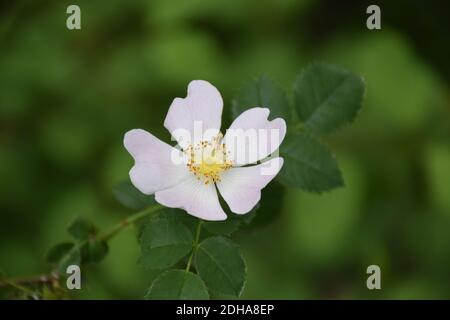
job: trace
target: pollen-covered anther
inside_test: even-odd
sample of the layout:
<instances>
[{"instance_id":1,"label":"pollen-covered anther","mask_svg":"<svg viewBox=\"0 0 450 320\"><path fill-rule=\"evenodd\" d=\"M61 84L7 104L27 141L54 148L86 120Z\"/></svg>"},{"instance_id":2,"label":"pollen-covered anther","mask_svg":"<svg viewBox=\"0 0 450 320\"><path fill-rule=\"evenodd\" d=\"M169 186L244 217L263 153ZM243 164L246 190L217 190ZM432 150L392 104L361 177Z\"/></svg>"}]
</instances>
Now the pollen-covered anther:
<instances>
[{"instance_id":1,"label":"pollen-covered anther","mask_svg":"<svg viewBox=\"0 0 450 320\"><path fill-rule=\"evenodd\" d=\"M187 153L188 157L187 165L189 170L201 181L205 184L214 183L221 181L221 173L231 168L233 164L232 161L227 159L227 153L225 144L221 143L222 135L218 135L210 141L202 141L193 147L194 146L190 146L184 151Z\"/></svg>"}]
</instances>

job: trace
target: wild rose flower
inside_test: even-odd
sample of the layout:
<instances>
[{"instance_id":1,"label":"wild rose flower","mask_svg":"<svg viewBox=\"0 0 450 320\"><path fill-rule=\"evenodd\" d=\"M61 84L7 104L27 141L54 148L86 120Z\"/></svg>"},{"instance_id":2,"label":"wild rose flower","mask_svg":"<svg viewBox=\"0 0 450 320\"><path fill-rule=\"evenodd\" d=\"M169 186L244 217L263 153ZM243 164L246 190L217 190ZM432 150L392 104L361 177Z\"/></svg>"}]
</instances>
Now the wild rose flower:
<instances>
[{"instance_id":1,"label":"wild rose flower","mask_svg":"<svg viewBox=\"0 0 450 320\"><path fill-rule=\"evenodd\" d=\"M136 161L130 172L130 178L134 186L143 193L149 195L154 194L157 202L167 207L184 209L187 213L205 220L225 220L227 216L219 203L217 189L233 213L240 214L248 213L261 199L261 191L278 173L283 164L283 159L278 156L256 165L258 161L264 160L277 151L286 133L286 123L281 117L268 122L269 109L256 107L247 110L237 117L223 136L220 132L223 101L219 91L207 81L196 80L189 83L186 98L175 98L170 106L164 125L178 143L179 148L173 147L140 128L127 131L124 138L124 146Z\"/></svg>"}]
</instances>

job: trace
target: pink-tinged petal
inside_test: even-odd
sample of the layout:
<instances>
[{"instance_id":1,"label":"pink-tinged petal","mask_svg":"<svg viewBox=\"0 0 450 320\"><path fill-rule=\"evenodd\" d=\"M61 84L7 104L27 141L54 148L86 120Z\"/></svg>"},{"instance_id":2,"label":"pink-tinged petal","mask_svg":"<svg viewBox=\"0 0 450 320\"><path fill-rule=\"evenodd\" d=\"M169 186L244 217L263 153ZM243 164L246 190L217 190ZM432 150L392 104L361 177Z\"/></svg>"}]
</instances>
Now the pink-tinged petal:
<instances>
[{"instance_id":1,"label":"pink-tinged petal","mask_svg":"<svg viewBox=\"0 0 450 320\"><path fill-rule=\"evenodd\" d=\"M277 118L269 122L268 118L270 111L266 108L255 107L247 110L237 117L227 131L224 138L228 154L229 159L232 160L235 166L239 166L254 163L265 158L278 149L286 134L286 122L281 118Z\"/></svg>"},{"instance_id":2,"label":"pink-tinged petal","mask_svg":"<svg viewBox=\"0 0 450 320\"><path fill-rule=\"evenodd\" d=\"M163 142L149 133L141 129L133 129L126 133L124 139L124 146L135 160L135 165L130 171L130 178L134 186L144 194L152 194L156 191L169 188L181 182L190 175L183 161L177 161L180 154L178 150Z\"/></svg>"},{"instance_id":3,"label":"pink-tinged petal","mask_svg":"<svg viewBox=\"0 0 450 320\"><path fill-rule=\"evenodd\" d=\"M255 166L235 168L230 169L222 174L221 181L217 183L218 190L230 208L232 212L239 214L245 214L252 210L259 201L261 197L261 191L278 173L283 164L283 159L279 157Z\"/></svg>"},{"instance_id":4,"label":"pink-tinged petal","mask_svg":"<svg viewBox=\"0 0 450 320\"><path fill-rule=\"evenodd\" d=\"M219 92L213 85L206 81L202 80L194 80L189 83L186 98L175 98L170 107L164 123L164 125L169 131L182 148L186 148L190 143L195 143L204 140L202 134L208 131L217 134L220 130L223 105L223 101Z\"/></svg>"},{"instance_id":5,"label":"pink-tinged petal","mask_svg":"<svg viewBox=\"0 0 450 320\"><path fill-rule=\"evenodd\" d=\"M205 184L201 181L197 180L193 174L191 177L180 184L166 190L159 191L155 193L155 198L157 202L165 206L173 208L181 208L191 215L205 220L216 221L226 220L227 216L220 205L217 193L214 184Z\"/></svg>"}]
</instances>

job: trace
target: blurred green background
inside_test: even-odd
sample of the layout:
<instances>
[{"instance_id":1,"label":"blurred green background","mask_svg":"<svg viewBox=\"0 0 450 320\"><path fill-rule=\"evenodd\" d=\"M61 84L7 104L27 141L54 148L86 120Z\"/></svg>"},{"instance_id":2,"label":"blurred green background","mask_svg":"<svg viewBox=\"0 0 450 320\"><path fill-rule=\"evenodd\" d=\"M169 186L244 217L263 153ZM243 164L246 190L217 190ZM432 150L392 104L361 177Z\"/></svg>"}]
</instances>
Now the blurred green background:
<instances>
[{"instance_id":1,"label":"blurred green background","mask_svg":"<svg viewBox=\"0 0 450 320\"><path fill-rule=\"evenodd\" d=\"M321 196L290 189L273 215L280 216L271 223L236 234L248 263L248 279L243 298L310 299L450 298L450 69L449 58L450 6L446 1L414 1L378 2L382 12L382 30L370 31L365 27L367 1L259 0L168 0L106 1L72 1L17 1L0 3L0 270L10 276L30 275L48 271L43 256L50 246L67 238L66 225L76 214L89 218L106 228L128 214L114 199L111 189L119 182L127 179L133 161L122 145L123 134L131 128L143 128L166 140L170 137L163 127L163 120L173 97L185 96L187 84L193 79L205 79L217 86L224 96L226 112L241 85L253 75L267 74L286 87L290 87L297 73L308 63L316 60L340 65L364 76L368 87L365 104L356 122L328 140L338 159L347 186ZM135 264L139 251L135 233L129 229L110 241L110 253L104 261L87 272L84 287L74 298L142 298L154 275ZM382 290L369 291L366 287L366 267L372 264L380 265L382 273ZM65 28L68 4L81 6L82 30L70 31Z\"/></svg>"}]
</instances>

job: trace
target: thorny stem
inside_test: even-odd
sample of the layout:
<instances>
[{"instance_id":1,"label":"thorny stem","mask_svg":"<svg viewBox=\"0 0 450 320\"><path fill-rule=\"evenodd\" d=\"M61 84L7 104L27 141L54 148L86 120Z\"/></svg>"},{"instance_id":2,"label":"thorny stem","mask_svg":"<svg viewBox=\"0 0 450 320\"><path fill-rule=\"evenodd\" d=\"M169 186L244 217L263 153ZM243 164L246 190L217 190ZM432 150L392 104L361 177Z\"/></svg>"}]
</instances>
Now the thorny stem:
<instances>
[{"instance_id":1,"label":"thorny stem","mask_svg":"<svg viewBox=\"0 0 450 320\"><path fill-rule=\"evenodd\" d=\"M34 291L22 285L17 282L11 281L13 280L3 279L3 283L5 283L5 285L8 285L17 289L29 295L34 295L35 293Z\"/></svg>"},{"instance_id":2,"label":"thorny stem","mask_svg":"<svg viewBox=\"0 0 450 320\"><path fill-rule=\"evenodd\" d=\"M201 220L200 219L197 225L195 237L193 244L193 247L190 255L188 261L185 271L186 273L190 271L192 260L197 251L200 237L201 229L203 221Z\"/></svg>"},{"instance_id":3,"label":"thorny stem","mask_svg":"<svg viewBox=\"0 0 450 320\"><path fill-rule=\"evenodd\" d=\"M160 205L153 205L128 217L124 219L114 226L108 231L102 235L97 238L101 241L107 241L109 240L121 231L128 226L153 213L160 210L163 207ZM49 282L53 279L57 279L59 276L57 272L53 272L50 274L46 274L34 276L20 278L0 279L0 287L10 286L25 292L28 293L32 293L34 292L25 287L20 284L44 283Z\"/></svg>"},{"instance_id":4,"label":"thorny stem","mask_svg":"<svg viewBox=\"0 0 450 320\"><path fill-rule=\"evenodd\" d=\"M59 279L59 274L55 271L52 272L48 274L42 274L30 276L13 278L6 279L4 278L0 278L0 288L7 285L12 286L17 288L17 285L24 284L42 283L40 284L50 283Z\"/></svg>"}]
</instances>

